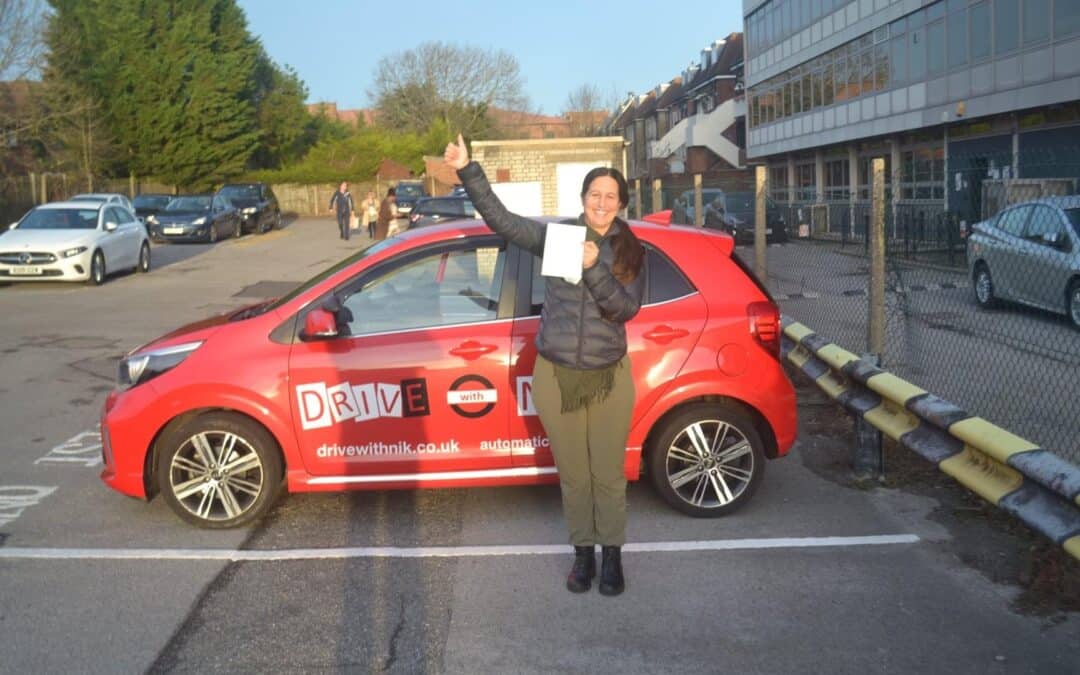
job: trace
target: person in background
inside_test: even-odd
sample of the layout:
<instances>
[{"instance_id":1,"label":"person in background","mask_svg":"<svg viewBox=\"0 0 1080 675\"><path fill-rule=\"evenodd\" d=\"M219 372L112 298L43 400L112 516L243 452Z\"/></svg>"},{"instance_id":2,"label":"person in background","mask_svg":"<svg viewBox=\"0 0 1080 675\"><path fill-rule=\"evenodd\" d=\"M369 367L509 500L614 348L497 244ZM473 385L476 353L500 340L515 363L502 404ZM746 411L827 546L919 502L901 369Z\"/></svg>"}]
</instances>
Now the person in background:
<instances>
[{"instance_id":1,"label":"person in background","mask_svg":"<svg viewBox=\"0 0 1080 675\"><path fill-rule=\"evenodd\" d=\"M586 229L580 256L582 271L578 281L547 276L544 303L535 343L537 351L532 391L539 418L550 440L559 475L564 514L576 556L565 585L573 593L587 592L596 573L595 544L601 544L600 594L611 596L624 592L625 584L620 551L626 537L626 493L625 454L635 395L627 349L625 324L639 312L645 286L644 248L627 223L616 216L630 199L626 180L617 169L597 167L585 176L581 193L583 211L576 223ZM456 171L477 210L493 231L538 257L543 256L547 225L509 212L494 193L481 167L470 159L462 136L445 148L444 161Z\"/></svg>"},{"instance_id":2,"label":"person in background","mask_svg":"<svg viewBox=\"0 0 1080 675\"><path fill-rule=\"evenodd\" d=\"M380 205L377 217L375 232L375 240L382 240L387 238L391 222L398 217L396 202L396 192L395 188L389 188L386 195Z\"/></svg>"},{"instance_id":3,"label":"person in background","mask_svg":"<svg viewBox=\"0 0 1080 675\"><path fill-rule=\"evenodd\" d=\"M338 190L331 197L329 208L332 212L335 212L339 229L339 237L345 241L349 241L350 231L350 218L354 211L354 203L351 194L348 189L348 183L344 181L340 183Z\"/></svg>"},{"instance_id":4,"label":"person in background","mask_svg":"<svg viewBox=\"0 0 1080 675\"><path fill-rule=\"evenodd\" d=\"M378 217L379 204L375 197L374 191L368 191L367 195L360 205L362 223L368 234L369 238L374 239L375 235L376 222Z\"/></svg>"}]
</instances>

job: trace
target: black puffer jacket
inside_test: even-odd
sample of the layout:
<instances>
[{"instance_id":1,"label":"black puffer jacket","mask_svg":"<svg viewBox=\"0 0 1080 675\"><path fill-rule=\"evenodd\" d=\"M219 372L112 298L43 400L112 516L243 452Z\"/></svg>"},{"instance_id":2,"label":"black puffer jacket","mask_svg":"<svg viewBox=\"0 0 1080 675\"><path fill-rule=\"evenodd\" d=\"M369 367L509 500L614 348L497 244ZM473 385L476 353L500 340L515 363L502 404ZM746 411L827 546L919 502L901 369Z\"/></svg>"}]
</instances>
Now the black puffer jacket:
<instances>
[{"instance_id":1,"label":"black puffer jacket","mask_svg":"<svg viewBox=\"0 0 1080 675\"><path fill-rule=\"evenodd\" d=\"M609 366L623 357L627 352L625 323L636 315L640 308L645 284L645 265L633 281L624 286L612 273L614 254L609 238L621 228L629 226L617 218L607 233L598 243L599 255L597 263L583 272L581 283L572 284L560 278L547 277L544 304L535 347L545 358L560 365L582 369L596 369ZM457 172L471 200L490 228L505 238L537 256L542 256L547 225L509 212L493 192L481 167L476 162L471 162Z\"/></svg>"}]
</instances>

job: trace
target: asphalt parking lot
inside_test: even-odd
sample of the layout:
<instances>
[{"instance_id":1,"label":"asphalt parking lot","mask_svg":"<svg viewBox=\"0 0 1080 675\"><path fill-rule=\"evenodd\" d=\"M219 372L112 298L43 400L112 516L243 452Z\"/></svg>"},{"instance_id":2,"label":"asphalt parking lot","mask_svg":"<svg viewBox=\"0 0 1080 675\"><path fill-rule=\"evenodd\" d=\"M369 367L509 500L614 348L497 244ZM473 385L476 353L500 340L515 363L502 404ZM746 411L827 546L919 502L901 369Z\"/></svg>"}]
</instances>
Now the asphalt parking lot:
<instances>
[{"instance_id":1,"label":"asphalt parking lot","mask_svg":"<svg viewBox=\"0 0 1080 675\"><path fill-rule=\"evenodd\" d=\"M343 243L330 219L299 219L278 232L209 244L155 246L152 273L114 277L101 287L37 283L0 287L0 350L4 371L0 394L0 672L422 672L477 673L603 672L1074 673L1080 660L1080 616L1060 610L1040 615L1019 611L1017 587L997 583L966 563L958 542L968 539L1017 544L969 525L961 534L937 517L942 504L923 491L849 486L821 471L822 457L841 457L851 439L819 397L802 400L800 440L789 457L769 464L761 487L747 508L722 520L691 520L669 509L645 483L631 485L627 593L617 598L566 593L562 582L570 561L556 487L309 494L284 497L265 520L248 529L220 532L193 529L178 521L159 499L146 504L114 493L101 484L95 424L121 354L178 325L279 294L367 243L365 236Z\"/></svg>"}]
</instances>

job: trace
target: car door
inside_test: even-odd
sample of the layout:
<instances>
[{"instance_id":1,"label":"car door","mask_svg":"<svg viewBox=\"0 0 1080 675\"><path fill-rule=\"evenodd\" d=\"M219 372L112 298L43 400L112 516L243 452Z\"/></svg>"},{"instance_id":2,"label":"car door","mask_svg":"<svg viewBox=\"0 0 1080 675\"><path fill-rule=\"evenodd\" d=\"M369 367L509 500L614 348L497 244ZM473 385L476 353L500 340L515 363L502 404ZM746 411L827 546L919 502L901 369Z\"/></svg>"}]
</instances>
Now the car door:
<instances>
[{"instance_id":1,"label":"car door","mask_svg":"<svg viewBox=\"0 0 1080 675\"><path fill-rule=\"evenodd\" d=\"M101 215L99 227L103 234L100 240L100 247L105 258L106 270L112 272L121 269L125 266L124 241L124 232L121 226L121 217L116 206L106 205L101 208ZM114 223L117 227L110 232L106 227L106 223Z\"/></svg>"},{"instance_id":2,"label":"car door","mask_svg":"<svg viewBox=\"0 0 1080 675\"><path fill-rule=\"evenodd\" d=\"M1023 262L1026 257L1023 233L1032 209L1031 205L1017 205L1001 213L996 221L996 227L990 229L990 240L987 247L986 259L993 277L996 295L1006 299L1019 299L1021 295L1020 284L1023 273Z\"/></svg>"},{"instance_id":3,"label":"car door","mask_svg":"<svg viewBox=\"0 0 1080 675\"><path fill-rule=\"evenodd\" d=\"M507 439L507 425L514 403L508 384L507 370L512 322L512 289L507 283L506 247L500 238L487 236L447 242L402 255L361 274L333 293L343 309L338 316L343 335L331 340L299 343L292 349L289 366L294 424L305 465L311 474L344 477L345 482L412 485L427 481L494 480L511 467L512 459Z\"/></svg>"},{"instance_id":4,"label":"car door","mask_svg":"<svg viewBox=\"0 0 1080 675\"><path fill-rule=\"evenodd\" d=\"M646 284L644 301L638 315L626 325L627 344L636 390L632 427L661 396L678 374L701 334L707 317L704 300L671 259L655 244L644 242L646 249L645 266ZM525 466L553 466L555 462L531 397L532 376L536 355L534 340L539 326L539 317L544 298L544 278L539 274L540 261L524 251L519 278L529 278L531 282L518 290L520 309L513 330L510 369L517 405L510 423L510 436L515 442L515 464ZM529 277L522 277L527 269Z\"/></svg>"},{"instance_id":5,"label":"car door","mask_svg":"<svg viewBox=\"0 0 1080 675\"><path fill-rule=\"evenodd\" d=\"M123 249L124 259L123 268L135 267L138 263L140 249L145 232L143 227L131 210L124 206L117 206L113 208L121 219L118 223L118 230L123 230Z\"/></svg>"},{"instance_id":6,"label":"car door","mask_svg":"<svg viewBox=\"0 0 1080 675\"><path fill-rule=\"evenodd\" d=\"M1021 248L1020 267L1017 271L1020 300L1059 312L1063 309L1064 295L1070 272L1071 245L1067 230L1068 225L1059 210L1045 204L1034 205L1025 228ZM1048 237L1056 237L1060 243L1056 245L1049 242Z\"/></svg>"}]
</instances>

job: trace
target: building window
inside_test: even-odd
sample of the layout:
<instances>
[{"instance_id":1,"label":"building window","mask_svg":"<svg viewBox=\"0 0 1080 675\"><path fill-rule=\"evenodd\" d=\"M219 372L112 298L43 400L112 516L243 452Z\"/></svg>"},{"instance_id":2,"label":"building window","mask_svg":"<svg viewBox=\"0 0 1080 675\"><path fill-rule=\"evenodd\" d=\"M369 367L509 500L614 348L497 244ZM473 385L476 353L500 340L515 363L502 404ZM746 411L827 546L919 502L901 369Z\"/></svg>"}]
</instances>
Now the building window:
<instances>
[{"instance_id":1,"label":"building window","mask_svg":"<svg viewBox=\"0 0 1080 675\"><path fill-rule=\"evenodd\" d=\"M995 29L995 38L996 54L1003 54L1013 51L1018 47L1019 29L1019 0L995 0L994 5L995 15L994 19Z\"/></svg>"},{"instance_id":2,"label":"building window","mask_svg":"<svg viewBox=\"0 0 1080 675\"><path fill-rule=\"evenodd\" d=\"M773 200L780 202L787 202L789 198L787 180L787 170L786 166L780 166L778 167L770 167L769 172L770 193Z\"/></svg>"},{"instance_id":3,"label":"building window","mask_svg":"<svg viewBox=\"0 0 1080 675\"><path fill-rule=\"evenodd\" d=\"M902 153L901 177L901 199L944 199L944 148L924 148Z\"/></svg>"},{"instance_id":4,"label":"building window","mask_svg":"<svg viewBox=\"0 0 1080 675\"><path fill-rule=\"evenodd\" d=\"M944 20L938 20L928 26L926 35L927 49L927 71L930 76L938 75L945 71L945 24Z\"/></svg>"},{"instance_id":5,"label":"building window","mask_svg":"<svg viewBox=\"0 0 1080 675\"><path fill-rule=\"evenodd\" d=\"M816 200L816 190L814 164L798 164L796 168L797 188L797 199L801 201L812 201Z\"/></svg>"},{"instance_id":6,"label":"building window","mask_svg":"<svg viewBox=\"0 0 1080 675\"><path fill-rule=\"evenodd\" d=\"M880 91L890 87L890 43L886 41L879 44L875 45L874 68L875 75L874 88Z\"/></svg>"},{"instance_id":7,"label":"building window","mask_svg":"<svg viewBox=\"0 0 1080 675\"><path fill-rule=\"evenodd\" d=\"M1025 46L1042 42L1049 40L1050 30L1050 0L1025 0L1023 7L1023 41Z\"/></svg>"},{"instance_id":8,"label":"building window","mask_svg":"<svg viewBox=\"0 0 1080 675\"><path fill-rule=\"evenodd\" d=\"M969 9L969 24L970 56L972 62L988 57L991 52L991 27L989 2L983 2L973 5Z\"/></svg>"},{"instance_id":9,"label":"building window","mask_svg":"<svg viewBox=\"0 0 1080 675\"><path fill-rule=\"evenodd\" d=\"M825 200L830 201L847 201L850 197L850 191L848 183L849 173L849 161L845 159L825 161Z\"/></svg>"},{"instance_id":10,"label":"building window","mask_svg":"<svg viewBox=\"0 0 1080 675\"><path fill-rule=\"evenodd\" d=\"M948 67L951 69L967 64L967 10L962 5L960 10L949 14L947 20L947 31Z\"/></svg>"},{"instance_id":11,"label":"building window","mask_svg":"<svg viewBox=\"0 0 1080 675\"><path fill-rule=\"evenodd\" d=\"M834 66L831 60L832 57L827 55L828 60L822 72L822 87L823 105L827 106L834 104L834 93L835 89L833 73L834 71Z\"/></svg>"},{"instance_id":12,"label":"building window","mask_svg":"<svg viewBox=\"0 0 1080 675\"><path fill-rule=\"evenodd\" d=\"M891 80L894 85L900 85L907 81L907 67L906 36L902 35L891 39L891 57L890 61L891 71Z\"/></svg>"},{"instance_id":13,"label":"building window","mask_svg":"<svg viewBox=\"0 0 1080 675\"><path fill-rule=\"evenodd\" d=\"M1054 4L1054 37L1059 38L1075 34L1080 32L1080 3L1075 2L1075 0L1057 0Z\"/></svg>"},{"instance_id":14,"label":"building window","mask_svg":"<svg viewBox=\"0 0 1080 675\"><path fill-rule=\"evenodd\" d=\"M909 74L911 81L917 82L923 80L926 76L926 61L925 28L921 27L909 31L908 36L909 68Z\"/></svg>"}]
</instances>

